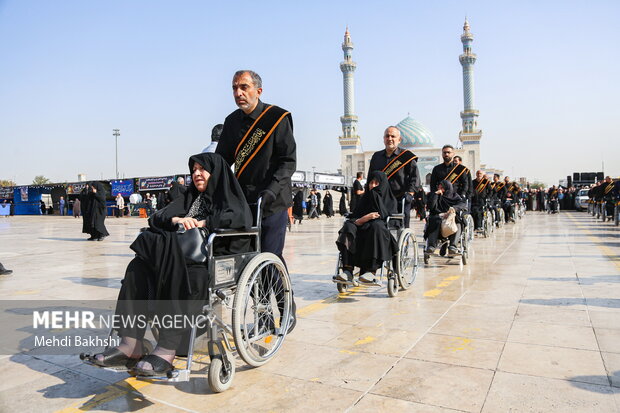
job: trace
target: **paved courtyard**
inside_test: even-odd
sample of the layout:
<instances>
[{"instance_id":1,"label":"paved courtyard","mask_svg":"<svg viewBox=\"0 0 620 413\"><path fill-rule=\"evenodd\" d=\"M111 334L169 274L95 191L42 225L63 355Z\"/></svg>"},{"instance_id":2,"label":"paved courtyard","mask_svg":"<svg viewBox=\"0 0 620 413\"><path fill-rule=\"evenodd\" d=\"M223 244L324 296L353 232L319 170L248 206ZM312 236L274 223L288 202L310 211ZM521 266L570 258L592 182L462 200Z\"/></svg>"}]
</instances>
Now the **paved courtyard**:
<instances>
[{"instance_id":1,"label":"paved courtyard","mask_svg":"<svg viewBox=\"0 0 620 413\"><path fill-rule=\"evenodd\" d=\"M359 287L339 296L331 280L337 257L334 243L341 218L305 221L288 233L285 255L292 276L300 321L276 357L261 368L249 368L237 358L237 371L232 388L217 395L208 389L206 374L207 358L199 357L195 366L196 374L188 383L164 384L136 380L123 373L114 373L83 365L76 356L0 355L0 412L121 412L128 411L153 412L317 411L506 412L620 412L620 229L595 221L584 213L568 212L557 215L530 213L520 222L505 226L488 239L476 238L469 264L464 267L455 260L435 259L420 271L413 287L389 299L385 287ZM102 242L85 242L80 220L69 217L16 217L0 220L0 261L15 273L0 280L1 300L115 300L126 265L134 255L128 247L146 221L138 218L107 219L110 237ZM421 224L413 223L420 241Z\"/></svg>"}]
</instances>

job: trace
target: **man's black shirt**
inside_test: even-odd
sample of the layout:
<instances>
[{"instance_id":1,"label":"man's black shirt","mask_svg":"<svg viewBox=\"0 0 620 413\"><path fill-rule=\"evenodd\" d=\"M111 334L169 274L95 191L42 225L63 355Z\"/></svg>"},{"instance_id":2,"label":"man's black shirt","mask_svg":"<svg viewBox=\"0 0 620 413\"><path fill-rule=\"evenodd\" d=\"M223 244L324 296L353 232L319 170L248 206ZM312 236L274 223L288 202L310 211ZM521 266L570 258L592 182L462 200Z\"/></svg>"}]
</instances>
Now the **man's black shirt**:
<instances>
[{"instance_id":1,"label":"man's black shirt","mask_svg":"<svg viewBox=\"0 0 620 413\"><path fill-rule=\"evenodd\" d=\"M393 194L398 199L402 198L407 191L413 193L419 190L420 186L420 177L416 161L413 160L396 172L393 177L389 179L390 186ZM387 165L405 150L399 147L388 157L385 149L374 153L371 159L367 176L370 176L370 172L383 170Z\"/></svg>"},{"instance_id":2,"label":"man's black shirt","mask_svg":"<svg viewBox=\"0 0 620 413\"><path fill-rule=\"evenodd\" d=\"M456 165L456 163L452 162L447 165L446 166L445 162L434 167L431 175L430 192L434 193L438 190L438 185L441 181L445 179L448 174ZM467 174L463 173L453 185L458 194L465 198L466 198L469 190L469 186L472 181L467 179Z\"/></svg>"},{"instance_id":3,"label":"man's black shirt","mask_svg":"<svg viewBox=\"0 0 620 413\"><path fill-rule=\"evenodd\" d=\"M291 177L296 169L296 144L293 134L292 118L289 113L279 124L264 145L250 162L246 171L238 178L247 200L250 204L256 203L260 193L265 190L271 190L277 198L272 203L264 207L263 212L265 217L272 215L288 208L292 202L292 196ZM235 110L225 120L223 129L216 152L224 157L230 166L235 164L235 153L242 138L261 113L269 106L259 100L258 104L254 111L247 115L240 109Z\"/></svg>"},{"instance_id":4,"label":"man's black shirt","mask_svg":"<svg viewBox=\"0 0 620 413\"><path fill-rule=\"evenodd\" d=\"M491 182L489 182L479 193L476 189L480 183L478 179L472 181L472 194L473 192L472 201L472 205L484 205L489 197L491 192Z\"/></svg>"}]
</instances>

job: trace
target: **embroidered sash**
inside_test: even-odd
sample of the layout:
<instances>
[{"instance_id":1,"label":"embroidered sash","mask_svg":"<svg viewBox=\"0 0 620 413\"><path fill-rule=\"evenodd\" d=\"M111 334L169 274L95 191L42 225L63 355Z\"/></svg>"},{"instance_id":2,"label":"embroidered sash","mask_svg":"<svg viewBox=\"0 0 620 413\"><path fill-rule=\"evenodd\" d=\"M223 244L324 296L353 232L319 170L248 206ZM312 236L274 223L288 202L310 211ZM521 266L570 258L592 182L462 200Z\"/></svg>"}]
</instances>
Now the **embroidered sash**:
<instances>
[{"instance_id":1,"label":"embroidered sash","mask_svg":"<svg viewBox=\"0 0 620 413\"><path fill-rule=\"evenodd\" d=\"M461 164L459 164L454 166L450 172L448 173L444 179L449 181L453 184L459 179L461 175L465 174L468 172L468 168Z\"/></svg>"},{"instance_id":2,"label":"embroidered sash","mask_svg":"<svg viewBox=\"0 0 620 413\"><path fill-rule=\"evenodd\" d=\"M474 190L478 193L480 193L486 188L490 181L486 178L485 178L479 182Z\"/></svg>"},{"instance_id":3,"label":"embroidered sash","mask_svg":"<svg viewBox=\"0 0 620 413\"><path fill-rule=\"evenodd\" d=\"M235 154L235 161L234 168L236 177L239 178L246 169L248 165L255 157L271 136L279 124L289 113L283 109L273 105L266 108L258 117L251 126L241 140L236 149Z\"/></svg>"},{"instance_id":4,"label":"embroidered sash","mask_svg":"<svg viewBox=\"0 0 620 413\"><path fill-rule=\"evenodd\" d=\"M388 180L395 176L397 172L405 166L412 161L417 159L418 157L409 150L405 150L391 161L386 166L382 171L387 175Z\"/></svg>"},{"instance_id":5,"label":"embroidered sash","mask_svg":"<svg viewBox=\"0 0 620 413\"><path fill-rule=\"evenodd\" d=\"M615 184L613 180L612 182L608 183L604 190L604 194L607 195L613 188Z\"/></svg>"}]
</instances>

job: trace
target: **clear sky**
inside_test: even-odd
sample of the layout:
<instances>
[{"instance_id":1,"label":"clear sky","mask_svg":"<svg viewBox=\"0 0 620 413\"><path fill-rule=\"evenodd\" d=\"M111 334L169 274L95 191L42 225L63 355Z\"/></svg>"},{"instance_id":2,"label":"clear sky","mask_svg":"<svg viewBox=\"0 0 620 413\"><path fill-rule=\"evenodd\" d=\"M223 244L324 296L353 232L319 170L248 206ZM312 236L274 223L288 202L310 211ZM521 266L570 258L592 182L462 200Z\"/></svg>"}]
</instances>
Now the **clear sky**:
<instances>
[{"instance_id":1,"label":"clear sky","mask_svg":"<svg viewBox=\"0 0 620 413\"><path fill-rule=\"evenodd\" d=\"M483 133L481 161L512 175L553 182L575 171L599 171L604 161L606 174L620 175L620 162L617 157L620 126L618 98L620 94L620 1L610 1L353 1L271 2L60 0L0 0L0 179L13 179L19 184L30 184L35 175L44 175L55 182L75 181L79 172L91 179L115 177L114 127L119 129L119 172L125 176L155 176L186 171L188 157L209 144L211 127L236 108L230 91L233 71L244 68L256 70L263 77L263 99L292 111L298 150L298 170L337 171L340 155L337 137L341 132L342 99L341 48L345 28L348 24L355 47L352 55L358 66L355 76L357 114L364 150L380 150L384 127L401 121L408 113L432 131L437 146L456 143L461 125L459 113L463 108L460 34L466 14L474 35L476 104Z\"/></svg>"}]
</instances>

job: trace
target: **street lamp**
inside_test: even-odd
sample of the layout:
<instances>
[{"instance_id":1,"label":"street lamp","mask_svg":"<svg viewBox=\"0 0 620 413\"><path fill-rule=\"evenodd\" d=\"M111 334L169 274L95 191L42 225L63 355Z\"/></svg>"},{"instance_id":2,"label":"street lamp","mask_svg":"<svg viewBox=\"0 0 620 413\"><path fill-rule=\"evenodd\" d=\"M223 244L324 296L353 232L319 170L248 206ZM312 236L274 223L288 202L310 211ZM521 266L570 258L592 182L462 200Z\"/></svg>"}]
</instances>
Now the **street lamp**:
<instances>
[{"instance_id":1,"label":"street lamp","mask_svg":"<svg viewBox=\"0 0 620 413\"><path fill-rule=\"evenodd\" d=\"M119 129L113 129L113 136L115 136L115 140L116 158L116 177L117 181L119 179L118 164L118 136L120 136L120 134Z\"/></svg>"}]
</instances>

